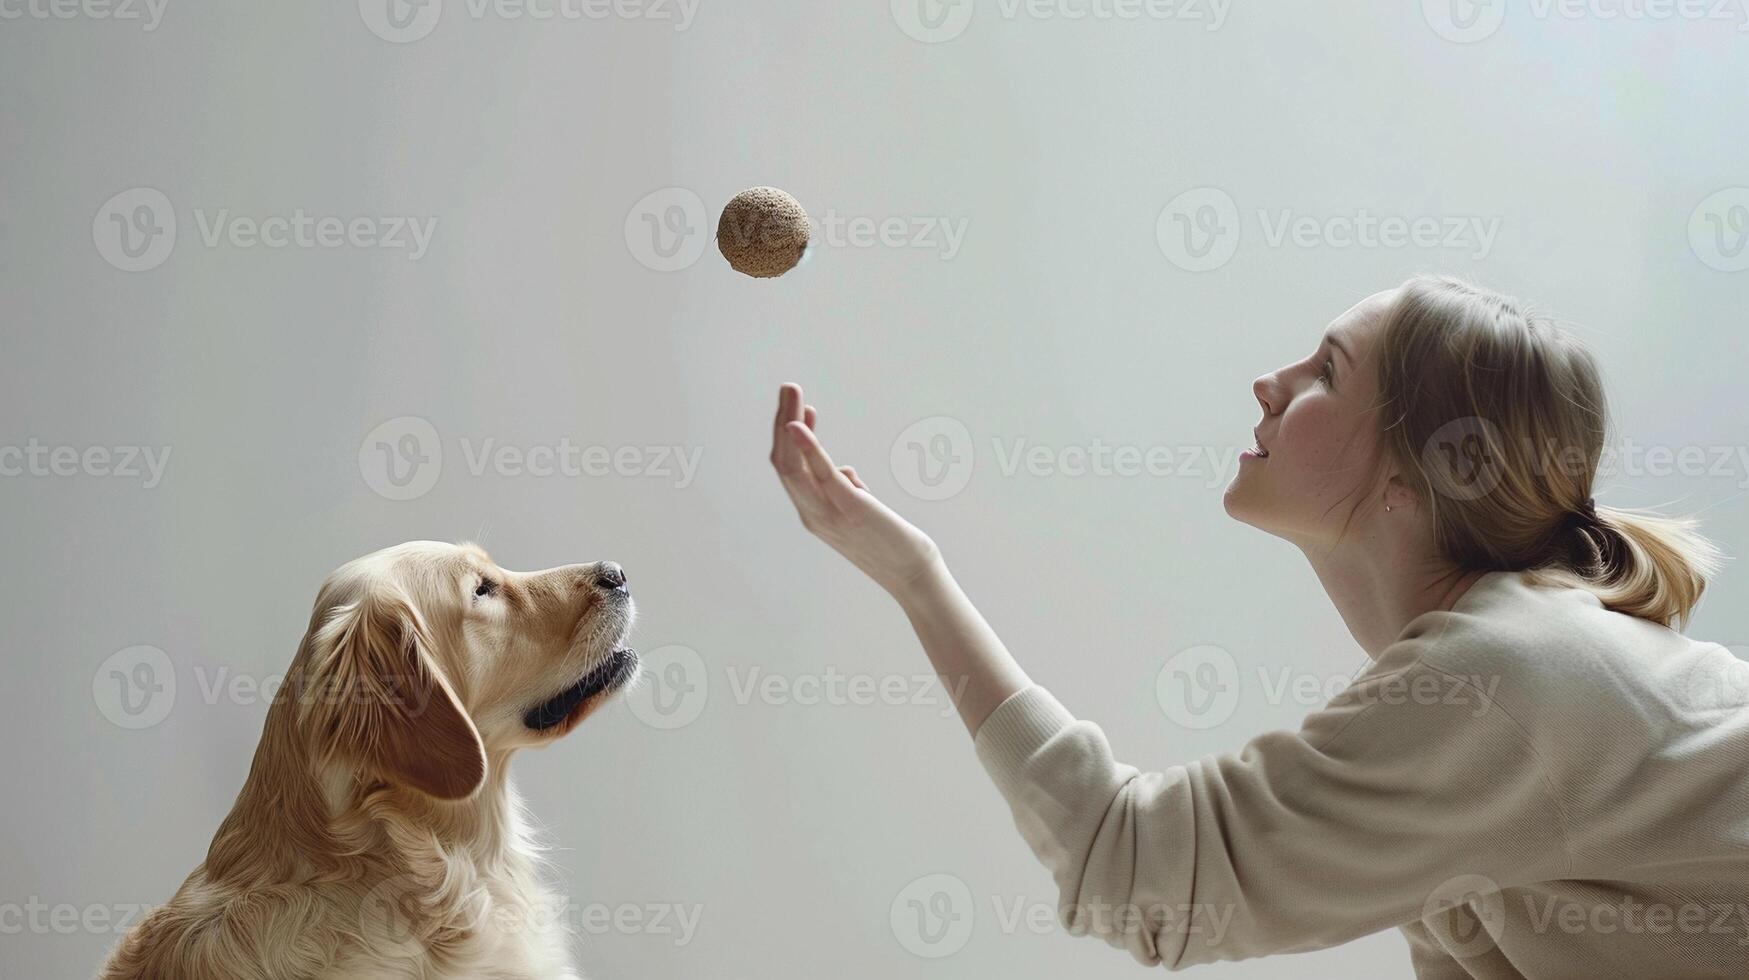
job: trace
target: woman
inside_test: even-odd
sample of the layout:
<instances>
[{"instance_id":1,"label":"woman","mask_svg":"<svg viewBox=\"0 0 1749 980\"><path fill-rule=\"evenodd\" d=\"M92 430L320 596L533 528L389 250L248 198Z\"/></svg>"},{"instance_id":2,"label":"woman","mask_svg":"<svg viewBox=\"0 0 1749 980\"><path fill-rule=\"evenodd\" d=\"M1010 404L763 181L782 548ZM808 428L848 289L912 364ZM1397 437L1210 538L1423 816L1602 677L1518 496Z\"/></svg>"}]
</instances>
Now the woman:
<instances>
[{"instance_id":1,"label":"woman","mask_svg":"<svg viewBox=\"0 0 1749 980\"><path fill-rule=\"evenodd\" d=\"M1749 977L1749 685L1730 651L1680 634L1720 558L1689 521L1595 506L1590 493L1605 435L1605 402L1595 361L1575 340L1509 299L1449 278L1419 278L1363 301L1332 323L1312 354L1254 382L1263 418L1223 501L1228 514L1299 546L1371 664L1297 731L1260 734L1239 751L1145 774L1113 760L1103 733L1032 683L959 588L930 538L872 497L851 466L836 467L814 434L817 415L794 384L781 389L771 459L807 527L881 585L903 606L1023 833L1060 888L1062 922L1167 968L1328 947L1395 925L1405 933L1419 977Z\"/></svg>"}]
</instances>

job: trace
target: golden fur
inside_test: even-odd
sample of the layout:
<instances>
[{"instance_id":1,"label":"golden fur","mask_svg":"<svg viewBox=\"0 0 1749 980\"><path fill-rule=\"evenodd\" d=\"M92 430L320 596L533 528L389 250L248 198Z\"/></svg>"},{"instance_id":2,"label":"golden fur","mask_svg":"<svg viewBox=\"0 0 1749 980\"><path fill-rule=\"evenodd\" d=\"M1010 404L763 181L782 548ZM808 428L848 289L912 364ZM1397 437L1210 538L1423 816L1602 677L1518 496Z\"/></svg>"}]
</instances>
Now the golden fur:
<instances>
[{"instance_id":1,"label":"golden fur","mask_svg":"<svg viewBox=\"0 0 1749 980\"><path fill-rule=\"evenodd\" d=\"M415 541L352 561L332 574L320 590L306 635L269 712L249 776L205 857L176 894L126 935L99 975L106 980L284 980L558 978L573 976L554 898L543 885L506 763L515 749L549 743L575 727L630 677L588 698L550 728L531 729L523 715L613 659L635 615L628 591L602 582L603 563L564 566L534 573L507 573L477 547Z\"/></svg>"}]
</instances>

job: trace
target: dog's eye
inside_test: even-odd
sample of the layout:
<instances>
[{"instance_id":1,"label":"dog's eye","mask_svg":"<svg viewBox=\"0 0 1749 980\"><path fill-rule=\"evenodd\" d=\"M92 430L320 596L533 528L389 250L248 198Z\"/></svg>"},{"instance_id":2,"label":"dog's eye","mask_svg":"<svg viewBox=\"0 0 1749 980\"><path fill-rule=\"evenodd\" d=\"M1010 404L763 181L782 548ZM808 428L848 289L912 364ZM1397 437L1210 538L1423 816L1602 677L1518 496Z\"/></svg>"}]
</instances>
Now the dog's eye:
<instances>
[{"instance_id":1,"label":"dog's eye","mask_svg":"<svg viewBox=\"0 0 1749 980\"><path fill-rule=\"evenodd\" d=\"M495 593L498 587L496 583L489 579L482 579L475 589L473 594L476 598L489 596Z\"/></svg>"}]
</instances>

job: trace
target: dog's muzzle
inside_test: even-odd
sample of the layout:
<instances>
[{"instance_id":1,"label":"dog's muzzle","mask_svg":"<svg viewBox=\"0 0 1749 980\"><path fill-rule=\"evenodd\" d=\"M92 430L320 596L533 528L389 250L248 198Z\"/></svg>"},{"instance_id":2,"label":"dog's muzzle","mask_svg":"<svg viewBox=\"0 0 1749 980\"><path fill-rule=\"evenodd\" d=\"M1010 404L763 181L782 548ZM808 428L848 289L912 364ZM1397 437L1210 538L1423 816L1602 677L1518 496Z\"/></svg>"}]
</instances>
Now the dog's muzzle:
<instances>
[{"instance_id":1,"label":"dog's muzzle","mask_svg":"<svg viewBox=\"0 0 1749 980\"><path fill-rule=\"evenodd\" d=\"M565 690L530 710L523 716L526 727L539 731L555 727L563 723L580 705L592 698L613 692L626 683L636 671L638 663L637 653L629 648L615 649L606 660Z\"/></svg>"}]
</instances>

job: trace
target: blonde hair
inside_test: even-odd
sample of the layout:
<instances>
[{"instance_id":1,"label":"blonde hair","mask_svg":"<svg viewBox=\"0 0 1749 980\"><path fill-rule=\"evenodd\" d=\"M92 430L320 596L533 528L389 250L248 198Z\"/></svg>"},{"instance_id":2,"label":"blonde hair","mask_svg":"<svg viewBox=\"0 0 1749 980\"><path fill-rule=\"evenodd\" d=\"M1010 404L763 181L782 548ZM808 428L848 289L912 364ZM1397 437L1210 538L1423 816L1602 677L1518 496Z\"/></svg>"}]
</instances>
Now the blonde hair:
<instances>
[{"instance_id":1,"label":"blonde hair","mask_svg":"<svg viewBox=\"0 0 1749 980\"><path fill-rule=\"evenodd\" d=\"M1683 629L1722 559L1717 547L1697 532L1698 522L1643 510L1593 506L1593 485L1609 425L1602 380L1595 358L1577 338L1513 299L1452 277L1420 276L1405 282L1387 315L1377 345L1383 452L1397 465L1431 513L1436 541L1444 555L1465 570L1529 570L1534 583L1585 587L1609 609Z\"/></svg>"}]
</instances>

